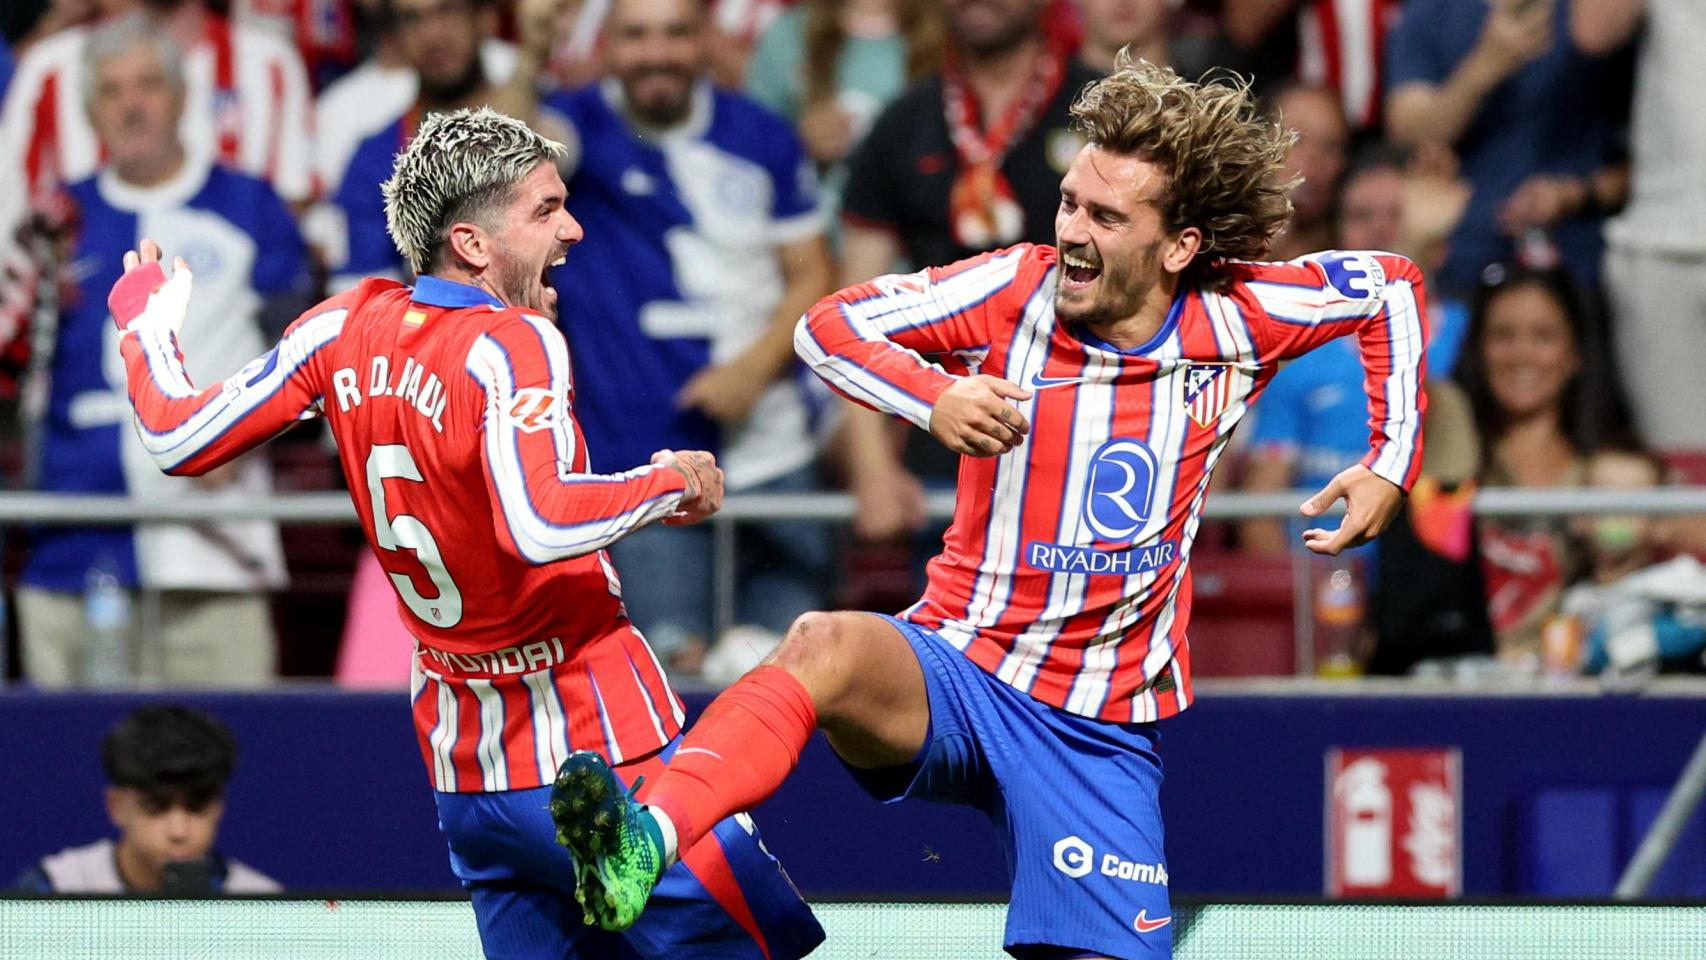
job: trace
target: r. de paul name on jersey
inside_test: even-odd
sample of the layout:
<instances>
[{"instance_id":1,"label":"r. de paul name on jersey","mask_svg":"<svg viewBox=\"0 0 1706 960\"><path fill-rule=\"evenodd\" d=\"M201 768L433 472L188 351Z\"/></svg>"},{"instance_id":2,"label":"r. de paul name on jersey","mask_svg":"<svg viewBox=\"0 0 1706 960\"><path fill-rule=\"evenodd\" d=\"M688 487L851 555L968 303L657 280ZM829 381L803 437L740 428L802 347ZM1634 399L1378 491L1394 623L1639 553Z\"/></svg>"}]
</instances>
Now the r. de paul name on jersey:
<instances>
[{"instance_id":1,"label":"r. de paul name on jersey","mask_svg":"<svg viewBox=\"0 0 1706 960\"><path fill-rule=\"evenodd\" d=\"M419 413L430 420L435 432L443 434L442 416L447 402L444 385L435 373L430 373L412 357L406 357L394 380L391 376L390 358L383 354L371 357L369 376L365 396L362 390L358 371L349 367L337 369L332 375L335 398L340 411L346 412L362 403L364 398L395 397L410 405Z\"/></svg>"}]
</instances>

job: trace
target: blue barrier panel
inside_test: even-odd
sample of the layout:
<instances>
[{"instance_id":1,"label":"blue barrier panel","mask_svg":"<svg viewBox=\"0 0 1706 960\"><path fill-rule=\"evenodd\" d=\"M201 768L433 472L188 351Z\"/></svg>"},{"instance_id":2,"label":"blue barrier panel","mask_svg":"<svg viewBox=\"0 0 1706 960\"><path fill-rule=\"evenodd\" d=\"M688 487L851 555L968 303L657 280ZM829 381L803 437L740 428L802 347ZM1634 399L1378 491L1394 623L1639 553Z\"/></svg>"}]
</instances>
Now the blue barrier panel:
<instances>
[{"instance_id":1,"label":"blue barrier panel","mask_svg":"<svg viewBox=\"0 0 1706 960\"><path fill-rule=\"evenodd\" d=\"M1252 695L1208 692L1188 712L1163 723L1164 797L1171 886L1177 893L1315 895L1323 890L1323 757L1333 747L1457 746L1462 752L1465 894L1609 894L1609 874L1624 863L1706 725L1706 695L1669 697ZM139 703L171 699L209 709L229 724L243 745L222 834L221 848L295 888L453 889L404 695L308 688L265 693L43 694L13 690L0 696L0 885L41 855L107 834L98 751L104 730ZM861 793L819 738L808 748L796 776L756 814L768 842L804 890L814 893L952 894L1005 892L1006 872L992 831L976 811L919 802L883 807ZM1695 824L1653 896L1706 896L1706 832ZM1620 821L1601 830L1577 830L1570 825L1610 809ZM709 697L688 695L694 713Z\"/></svg>"},{"instance_id":2,"label":"blue barrier panel","mask_svg":"<svg viewBox=\"0 0 1706 960\"><path fill-rule=\"evenodd\" d=\"M1539 893L1567 878L1524 875L1525 842L1597 844L1598 837L1534 833L1532 803L1543 789L1560 786L1597 787L1622 797L1643 790L1669 790L1706 728L1706 696L1370 696L1305 694L1272 696L1204 695L1191 709L1164 723L1163 757L1167 766L1162 801L1168 834L1169 870L1174 890L1225 896L1248 893L1320 894L1323 890L1323 757L1333 747L1460 747L1462 756L1464 894L1473 895ZM1589 851L1583 855L1611 859L1622 869L1655 811L1649 810L1644 821L1605 833L1619 849ZM1680 850L1663 878L1698 877L1706 852L1694 831L1695 845ZM1652 896L1706 896L1706 887L1655 887ZM1610 884L1581 894L1609 896Z\"/></svg>"}]
</instances>

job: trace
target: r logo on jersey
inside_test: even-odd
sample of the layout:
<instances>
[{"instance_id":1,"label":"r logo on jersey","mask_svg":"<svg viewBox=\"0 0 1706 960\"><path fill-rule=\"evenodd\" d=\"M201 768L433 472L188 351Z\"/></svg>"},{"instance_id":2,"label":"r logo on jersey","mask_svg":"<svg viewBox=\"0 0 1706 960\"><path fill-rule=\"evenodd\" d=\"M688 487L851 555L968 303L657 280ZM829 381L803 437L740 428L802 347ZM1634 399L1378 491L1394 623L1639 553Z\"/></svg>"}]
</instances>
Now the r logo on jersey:
<instances>
[{"instance_id":1,"label":"r logo on jersey","mask_svg":"<svg viewBox=\"0 0 1706 960\"><path fill-rule=\"evenodd\" d=\"M1098 540L1113 542L1131 542L1148 522L1152 512L1159 465L1157 457L1145 443L1135 438L1114 438L1101 446L1092 457L1084 507L1085 519Z\"/></svg>"},{"instance_id":2,"label":"r logo on jersey","mask_svg":"<svg viewBox=\"0 0 1706 960\"><path fill-rule=\"evenodd\" d=\"M1362 253L1337 252L1320 257L1316 261L1323 269L1328 284L1343 298L1349 300L1371 300L1379 297L1385 282L1384 270L1373 256Z\"/></svg>"}]
</instances>

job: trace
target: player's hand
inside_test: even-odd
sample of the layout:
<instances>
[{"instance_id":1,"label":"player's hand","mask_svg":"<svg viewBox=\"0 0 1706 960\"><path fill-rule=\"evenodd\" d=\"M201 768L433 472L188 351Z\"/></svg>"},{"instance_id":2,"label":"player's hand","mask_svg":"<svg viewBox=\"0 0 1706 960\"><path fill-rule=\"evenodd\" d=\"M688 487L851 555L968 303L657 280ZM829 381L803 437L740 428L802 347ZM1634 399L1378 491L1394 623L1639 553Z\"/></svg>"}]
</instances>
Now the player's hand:
<instances>
[{"instance_id":1,"label":"player's hand","mask_svg":"<svg viewBox=\"0 0 1706 960\"><path fill-rule=\"evenodd\" d=\"M132 330L144 326L163 326L175 333L181 330L188 308L193 275L183 258L174 258L172 277L168 279L160 265L162 253L158 245L150 239L143 239L136 250L127 251L122 258L125 272L114 285L108 297L108 305L114 320L121 330Z\"/></svg>"},{"instance_id":2,"label":"player's hand","mask_svg":"<svg viewBox=\"0 0 1706 960\"><path fill-rule=\"evenodd\" d=\"M688 485L675 512L663 521L669 525L681 525L699 522L715 513L721 506L724 494L724 473L716 466L714 455L704 451L678 451L665 450L656 452L651 459L652 464L671 468L682 474Z\"/></svg>"},{"instance_id":3,"label":"player's hand","mask_svg":"<svg viewBox=\"0 0 1706 960\"><path fill-rule=\"evenodd\" d=\"M138 249L127 251L123 256L123 267L126 272L131 271L141 265L160 262L163 252L156 242L146 238L140 241Z\"/></svg>"},{"instance_id":4,"label":"player's hand","mask_svg":"<svg viewBox=\"0 0 1706 960\"><path fill-rule=\"evenodd\" d=\"M1008 400L1030 400L1031 393L1004 379L989 375L978 375L958 379L941 394L932 410L929 426L930 433L951 450L959 454L984 457L1005 454L1022 442L1030 428L1027 420Z\"/></svg>"},{"instance_id":5,"label":"player's hand","mask_svg":"<svg viewBox=\"0 0 1706 960\"><path fill-rule=\"evenodd\" d=\"M711 418L725 424L737 424L744 421L770 384L771 378L760 375L738 361L706 367L693 376L676 395L675 402L678 409L696 409Z\"/></svg>"},{"instance_id":6,"label":"player's hand","mask_svg":"<svg viewBox=\"0 0 1706 960\"><path fill-rule=\"evenodd\" d=\"M1303 538L1305 546L1314 553L1335 556L1346 549L1367 543L1383 532L1397 515L1403 502L1404 492L1400 487L1374 474L1363 465L1357 464L1339 473L1318 493L1300 506L1300 513L1307 517L1321 517L1337 500L1344 498L1347 512L1336 531L1314 528L1304 531Z\"/></svg>"}]
</instances>

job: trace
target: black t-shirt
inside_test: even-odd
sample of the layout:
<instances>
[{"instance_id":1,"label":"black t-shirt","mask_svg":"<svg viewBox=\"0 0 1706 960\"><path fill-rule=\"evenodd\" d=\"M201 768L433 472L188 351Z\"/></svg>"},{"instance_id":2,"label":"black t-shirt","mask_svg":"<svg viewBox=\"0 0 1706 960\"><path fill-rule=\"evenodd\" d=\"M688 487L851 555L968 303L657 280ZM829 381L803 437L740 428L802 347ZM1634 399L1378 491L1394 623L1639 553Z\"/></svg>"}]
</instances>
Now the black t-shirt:
<instances>
[{"instance_id":1,"label":"black t-shirt","mask_svg":"<svg viewBox=\"0 0 1706 960\"><path fill-rule=\"evenodd\" d=\"M896 100L882 113L852 159L842 209L850 219L893 230L913 268L944 265L984 252L960 246L953 238L949 218L950 193L960 165L949 135L945 114L943 81L939 74L924 79ZM1020 241L1053 244L1060 182L1085 139L1070 127L1068 108L1085 85L1102 77L1094 71L1075 62L1068 67L1064 84L1036 124L1004 157L1001 168L1009 181L1026 220Z\"/></svg>"}]
</instances>

